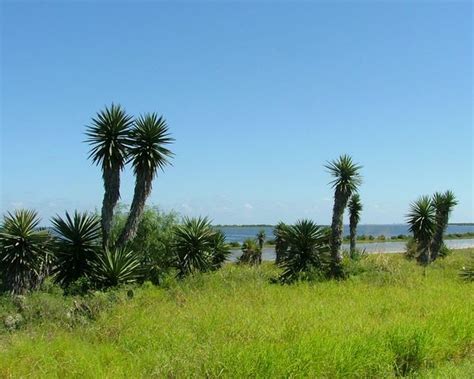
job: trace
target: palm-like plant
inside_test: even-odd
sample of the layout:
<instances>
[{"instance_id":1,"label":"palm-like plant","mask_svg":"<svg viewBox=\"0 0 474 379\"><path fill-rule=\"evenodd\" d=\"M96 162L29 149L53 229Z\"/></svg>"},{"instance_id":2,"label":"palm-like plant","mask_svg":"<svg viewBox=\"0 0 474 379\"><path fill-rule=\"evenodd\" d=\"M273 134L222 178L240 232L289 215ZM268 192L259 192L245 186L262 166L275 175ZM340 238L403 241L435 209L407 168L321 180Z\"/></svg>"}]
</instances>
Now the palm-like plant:
<instances>
[{"instance_id":1,"label":"palm-like plant","mask_svg":"<svg viewBox=\"0 0 474 379\"><path fill-rule=\"evenodd\" d=\"M352 258L356 251L356 245L357 227L360 220L360 215L363 208L360 198L359 194L355 192L351 197L348 204L349 214L350 242L350 254Z\"/></svg>"},{"instance_id":2,"label":"palm-like plant","mask_svg":"<svg viewBox=\"0 0 474 379\"><path fill-rule=\"evenodd\" d=\"M274 236L275 238L275 250L276 258L275 263L280 263L280 262L284 257L286 253L288 248L288 244L286 240L286 231L287 225L282 222L279 222L275 227L273 231Z\"/></svg>"},{"instance_id":3,"label":"palm-like plant","mask_svg":"<svg viewBox=\"0 0 474 379\"><path fill-rule=\"evenodd\" d=\"M132 283L138 281L143 275L144 270L141 262L141 258L140 254L125 248L102 249L90 263L90 275L95 284L102 287L110 287L122 284Z\"/></svg>"},{"instance_id":4,"label":"palm-like plant","mask_svg":"<svg viewBox=\"0 0 474 379\"><path fill-rule=\"evenodd\" d=\"M54 264L53 273L57 282L66 287L71 283L88 273L90 263L95 257L100 247L101 227L100 219L97 216L75 211L72 217L67 211L64 219L59 216L54 217L52 220L53 230L55 234Z\"/></svg>"},{"instance_id":5,"label":"palm-like plant","mask_svg":"<svg viewBox=\"0 0 474 379\"><path fill-rule=\"evenodd\" d=\"M266 238L266 234L264 229L260 229L258 233L257 234L257 239L260 250L264 249L263 248L264 243Z\"/></svg>"},{"instance_id":6,"label":"palm-like plant","mask_svg":"<svg viewBox=\"0 0 474 379\"><path fill-rule=\"evenodd\" d=\"M352 194L357 192L362 180L360 173L361 166L353 162L351 157L347 155L342 155L336 160L329 162L325 165L329 172L334 178L331 184L335 191L334 196L334 200L333 213L331 227L331 238L330 242L332 259L331 266L332 276L338 276L342 275L341 263L342 257L340 249L342 243L343 221L343 215L348 201Z\"/></svg>"},{"instance_id":7,"label":"palm-like plant","mask_svg":"<svg viewBox=\"0 0 474 379\"><path fill-rule=\"evenodd\" d=\"M42 282L47 272L49 261L50 236L47 231L38 229L40 220L36 212L31 210L16 210L13 214L9 213L5 216L2 224L0 227L0 273L2 277L4 287L9 291L15 294L22 293L37 288Z\"/></svg>"},{"instance_id":8,"label":"palm-like plant","mask_svg":"<svg viewBox=\"0 0 474 379\"><path fill-rule=\"evenodd\" d=\"M262 252L254 239L250 238L244 241L241 248L243 254L239 258L239 263L244 263L252 265L257 265L261 263L262 259Z\"/></svg>"},{"instance_id":9,"label":"palm-like plant","mask_svg":"<svg viewBox=\"0 0 474 379\"><path fill-rule=\"evenodd\" d=\"M212 264L213 269L221 268L224 263L227 259L231 252L230 250L230 246L226 243L226 239L225 234L220 230L216 230L212 238L211 248Z\"/></svg>"},{"instance_id":10,"label":"palm-like plant","mask_svg":"<svg viewBox=\"0 0 474 379\"><path fill-rule=\"evenodd\" d=\"M86 136L88 137L86 141L91 145L89 157L95 165L101 165L104 187L104 195L101 215L103 244L104 248L108 245L113 213L115 207L120 197L120 173L126 163L130 129L133 123L133 118L127 114L125 110L119 105L112 104L110 108L108 107L98 112L96 117L92 119L91 125L87 127Z\"/></svg>"},{"instance_id":11,"label":"palm-like plant","mask_svg":"<svg viewBox=\"0 0 474 379\"><path fill-rule=\"evenodd\" d=\"M302 274L307 274L315 271L324 272L330 256L329 236L327 230L310 220L300 220L293 226L287 227L285 233L288 246L288 252L283 258L280 264L284 270L280 278L284 282L290 282L301 277Z\"/></svg>"},{"instance_id":12,"label":"palm-like plant","mask_svg":"<svg viewBox=\"0 0 474 379\"><path fill-rule=\"evenodd\" d=\"M129 161L133 165L134 173L136 178L134 194L128 218L124 228L117 242L117 246L123 246L136 235L139 223L143 214L146 200L150 194L152 189L152 183L159 169L163 169L166 165L170 164L169 160L174 154L165 146L175 141L170 136L166 122L163 117L159 117L154 113L142 115L136 120L135 125L130 133Z\"/></svg>"},{"instance_id":13,"label":"palm-like plant","mask_svg":"<svg viewBox=\"0 0 474 379\"><path fill-rule=\"evenodd\" d=\"M435 225L433 237L431 245L431 259L434 260L439 256L443 246L443 236L448 224L449 220L449 216L452 210L458 203L453 192L448 190L444 193L436 192L433 196L433 205L435 209Z\"/></svg>"},{"instance_id":14,"label":"palm-like plant","mask_svg":"<svg viewBox=\"0 0 474 379\"><path fill-rule=\"evenodd\" d=\"M435 214L435 210L432 202L429 196L422 196L410 205L410 211L406 217L409 227L409 231L413 233L415 245L417 250L417 260L424 265L429 264L431 257L431 241L433 236L435 224L434 220Z\"/></svg>"},{"instance_id":15,"label":"palm-like plant","mask_svg":"<svg viewBox=\"0 0 474 379\"><path fill-rule=\"evenodd\" d=\"M215 233L211 226L210 221L206 218L185 218L183 224L179 226L175 229L175 243L174 248L176 256L176 267L178 270L178 276L182 277L195 272L202 272L210 270L213 266L213 253L215 246Z\"/></svg>"}]
</instances>

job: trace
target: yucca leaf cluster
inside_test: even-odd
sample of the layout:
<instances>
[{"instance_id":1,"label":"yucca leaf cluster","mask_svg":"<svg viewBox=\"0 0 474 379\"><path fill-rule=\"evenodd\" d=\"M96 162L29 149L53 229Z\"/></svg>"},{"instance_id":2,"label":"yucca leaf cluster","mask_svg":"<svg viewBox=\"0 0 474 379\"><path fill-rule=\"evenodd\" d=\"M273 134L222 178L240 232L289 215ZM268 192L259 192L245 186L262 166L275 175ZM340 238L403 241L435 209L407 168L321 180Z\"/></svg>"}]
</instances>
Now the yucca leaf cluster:
<instances>
[{"instance_id":1,"label":"yucca leaf cluster","mask_svg":"<svg viewBox=\"0 0 474 379\"><path fill-rule=\"evenodd\" d=\"M449 216L452 210L458 203L453 192L449 190L443 193L437 192L432 196L422 196L410 205L410 210L406 217L407 222L409 226L409 231L413 233L413 240L408 247L407 251L409 255L414 255L421 264L426 265L432 261L437 259L438 256L443 255L445 248L443 241L443 236L449 221Z\"/></svg>"}]
</instances>

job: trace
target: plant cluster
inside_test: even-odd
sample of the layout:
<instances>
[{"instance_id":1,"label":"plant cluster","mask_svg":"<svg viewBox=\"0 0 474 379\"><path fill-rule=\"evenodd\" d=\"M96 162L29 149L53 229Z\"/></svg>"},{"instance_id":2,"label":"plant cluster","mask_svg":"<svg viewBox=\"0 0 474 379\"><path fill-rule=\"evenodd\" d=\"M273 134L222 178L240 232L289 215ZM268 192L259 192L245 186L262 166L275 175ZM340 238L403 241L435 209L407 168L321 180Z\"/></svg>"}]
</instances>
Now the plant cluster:
<instances>
[{"instance_id":1,"label":"plant cluster","mask_svg":"<svg viewBox=\"0 0 474 379\"><path fill-rule=\"evenodd\" d=\"M453 192L449 190L443 193L437 192L432 196L423 196L411 204L407 219L409 225L409 229L413 234L413 240L408 242L407 247L407 256L415 258L423 265L427 265L439 257L447 254L447 249L443 242L443 236L449 221L449 216L453 208L457 205L457 201Z\"/></svg>"}]
</instances>

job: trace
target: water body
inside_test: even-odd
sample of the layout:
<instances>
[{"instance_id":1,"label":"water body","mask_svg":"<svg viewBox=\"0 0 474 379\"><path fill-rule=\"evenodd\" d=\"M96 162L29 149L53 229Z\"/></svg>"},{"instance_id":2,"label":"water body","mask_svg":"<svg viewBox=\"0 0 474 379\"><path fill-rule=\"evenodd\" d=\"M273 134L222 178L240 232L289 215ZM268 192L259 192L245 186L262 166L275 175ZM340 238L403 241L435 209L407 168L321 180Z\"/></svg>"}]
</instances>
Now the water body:
<instances>
[{"instance_id":1,"label":"water body","mask_svg":"<svg viewBox=\"0 0 474 379\"><path fill-rule=\"evenodd\" d=\"M223 226L224 227L217 227L226 234L226 240L229 242L242 242L248 238L255 238L256 234L262 229L265 230L267 239L273 239L273 227L263 227L253 226L245 227ZM383 235L387 237L402 235L409 235L408 226L405 224L382 224L378 225L358 225L358 235L373 235L374 237ZM451 234L473 232L474 234L474 225L448 225L446 233ZM344 225L343 235L345 236L349 234L349 229L348 225ZM374 243L373 245L378 245L380 244Z\"/></svg>"},{"instance_id":2,"label":"water body","mask_svg":"<svg viewBox=\"0 0 474 379\"><path fill-rule=\"evenodd\" d=\"M356 248L363 250L365 249L367 253L371 254L380 253L399 253L405 251L406 241L400 241L402 242L358 243ZM470 248L474 247L474 239L459 239L455 240L446 240L444 241L448 248L455 249ZM264 247L262 253L262 259L264 260L271 261L275 259L275 252L273 247ZM234 261L243 253L238 249L233 249L229 260ZM349 250L349 244L343 244L341 249Z\"/></svg>"}]
</instances>

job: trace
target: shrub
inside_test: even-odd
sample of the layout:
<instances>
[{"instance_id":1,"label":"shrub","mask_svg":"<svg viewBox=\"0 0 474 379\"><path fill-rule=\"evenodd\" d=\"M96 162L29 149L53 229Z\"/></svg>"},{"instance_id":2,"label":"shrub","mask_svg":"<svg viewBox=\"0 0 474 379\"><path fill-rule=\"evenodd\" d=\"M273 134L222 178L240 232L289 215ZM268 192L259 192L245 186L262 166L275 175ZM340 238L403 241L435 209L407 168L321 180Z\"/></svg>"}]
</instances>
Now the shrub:
<instances>
[{"instance_id":1,"label":"shrub","mask_svg":"<svg viewBox=\"0 0 474 379\"><path fill-rule=\"evenodd\" d=\"M58 216L52 219L53 229L56 235L54 241L54 264L53 273L57 282L66 287L71 283L84 276L88 273L90 261L94 259L100 247L101 227L100 220L97 216L84 213L79 213L76 211L72 218L66 211L65 220Z\"/></svg>"},{"instance_id":2,"label":"shrub","mask_svg":"<svg viewBox=\"0 0 474 379\"><path fill-rule=\"evenodd\" d=\"M225 235L222 231L218 230L214 232L211 243L212 267L214 269L221 268L224 263L227 259L230 254L230 249L229 245L225 242Z\"/></svg>"},{"instance_id":3,"label":"shrub","mask_svg":"<svg viewBox=\"0 0 474 379\"><path fill-rule=\"evenodd\" d=\"M239 258L239 263L241 263L253 265L257 265L261 263L262 259L262 252L254 239L249 238L244 241L241 249L243 254Z\"/></svg>"},{"instance_id":4,"label":"shrub","mask_svg":"<svg viewBox=\"0 0 474 379\"><path fill-rule=\"evenodd\" d=\"M308 278L308 274L312 275L316 272L324 273L328 265L330 257L329 240L329 236L325 229L317 225L312 220L300 220L293 226L288 227L286 231L286 240L288 244L288 253L285 255L280 264L283 269L280 279L283 282L291 282L297 279Z\"/></svg>"},{"instance_id":5,"label":"shrub","mask_svg":"<svg viewBox=\"0 0 474 379\"><path fill-rule=\"evenodd\" d=\"M140 253L142 263L150 269L145 274L146 280L150 280L156 284L163 275L173 266L174 260L174 254L173 250L174 242L174 231L178 224L179 216L176 212L164 212L155 206L153 207L146 207L141 220L139 224L135 238L127 244L129 249ZM114 217L112 232L112 241L118 236L125 225L128 213L124 211L125 207L120 205Z\"/></svg>"},{"instance_id":6,"label":"shrub","mask_svg":"<svg viewBox=\"0 0 474 379\"><path fill-rule=\"evenodd\" d=\"M51 237L47 231L37 229L40 221L35 211L29 210L18 210L13 213L7 213L0 228L0 273L2 277L2 284L5 289L16 294L25 292L39 287L46 276L48 271L50 260L50 247Z\"/></svg>"},{"instance_id":7,"label":"shrub","mask_svg":"<svg viewBox=\"0 0 474 379\"><path fill-rule=\"evenodd\" d=\"M174 250L175 252L175 265L178 270L178 276L183 277L192 273L208 271L213 268L213 249L215 246L215 242L214 238L216 233L211 226L210 221L206 218L185 218L183 224L176 227L174 232L175 238Z\"/></svg>"},{"instance_id":8,"label":"shrub","mask_svg":"<svg viewBox=\"0 0 474 379\"><path fill-rule=\"evenodd\" d=\"M90 263L91 268L90 275L92 281L100 287L110 287L120 285L118 284L132 283L137 281L143 277L143 268L139 254L127 248L118 248L114 249L105 249L98 253L94 259Z\"/></svg>"}]
</instances>

